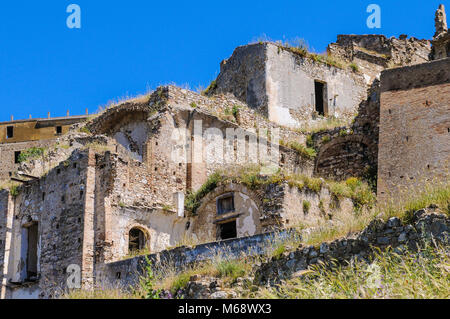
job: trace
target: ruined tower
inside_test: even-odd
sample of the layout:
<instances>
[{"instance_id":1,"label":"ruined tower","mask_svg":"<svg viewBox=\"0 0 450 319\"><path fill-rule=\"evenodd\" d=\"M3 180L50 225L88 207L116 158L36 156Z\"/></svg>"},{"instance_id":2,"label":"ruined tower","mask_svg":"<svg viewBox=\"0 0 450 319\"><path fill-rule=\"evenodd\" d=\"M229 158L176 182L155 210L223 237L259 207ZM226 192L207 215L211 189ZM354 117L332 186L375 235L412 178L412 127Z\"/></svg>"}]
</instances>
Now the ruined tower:
<instances>
[{"instance_id":1,"label":"ruined tower","mask_svg":"<svg viewBox=\"0 0 450 319\"><path fill-rule=\"evenodd\" d=\"M448 31L447 26L445 7L442 3L436 12L435 17L435 24L436 32L434 36L434 39L438 37L442 34L447 32Z\"/></svg>"},{"instance_id":2,"label":"ruined tower","mask_svg":"<svg viewBox=\"0 0 450 319\"><path fill-rule=\"evenodd\" d=\"M446 16L445 9L444 5L441 4L436 12L435 18L435 22L436 32L433 38L432 43L432 51L431 58L434 60L442 59L450 57L450 34L448 31Z\"/></svg>"}]
</instances>

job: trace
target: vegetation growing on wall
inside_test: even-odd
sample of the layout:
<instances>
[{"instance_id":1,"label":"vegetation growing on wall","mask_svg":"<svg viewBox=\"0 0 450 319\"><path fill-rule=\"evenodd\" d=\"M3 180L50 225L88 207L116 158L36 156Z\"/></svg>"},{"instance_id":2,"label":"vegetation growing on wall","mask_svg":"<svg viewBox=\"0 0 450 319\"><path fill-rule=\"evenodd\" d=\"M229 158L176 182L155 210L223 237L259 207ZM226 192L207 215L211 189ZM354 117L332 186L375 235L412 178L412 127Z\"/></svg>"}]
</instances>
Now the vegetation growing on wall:
<instances>
[{"instance_id":1,"label":"vegetation growing on wall","mask_svg":"<svg viewBox=\"0 0 450 319\"><path fill-rule=\"evenodd\" d=\"M307 190L317 193L321 191L323 187L327 187L333 195L339 198L347 197L351 198L356 208L360 209L365 206L372 207L375 203L376 197L367 183L356 178L352 178L342 182L329 181L321 178L315 178L300 174L290 174L280 169L277 173L270 175L261 174L261 166L257 165L251 165L227 171L220 170L210 176L203 186L196 192L188 194L185 201L185 207L187 211L194 215L201 204L201 199L218 186L223 183L230 182L241 183L253 190L259 189L268 185L286 183L291 187L297 187L300 191Z\"/></svg>"},{"instance_id":2,"label":"vegetation growing on wall","mask_svg":"<svg viewBox=\"0 0 450 319\"><path fill-rule=\"evenodd\" d=\"M322 265L311 266L309 271L305 271L302 277L289 280L276 288L264 288L256 293L251 293L246 297L257 298L317 299L387 299L406 298L410 299L433 298L449 299L450 295L450 287L448 283L450 272L450 256L446 248L440 247L436 249L427 246L417 252L405 253L401 255L392 251L378 252L372 259L370 264L363 261L355 261L343 266L336 266L330 269Z\"/></svg>"},{"instance_id":3,"label":"vegetation growing on wall","mask_svg":"<svg viewBox=\"0 0 450 319\"><path fill-rule=\"evenodd\" d=\"M18 162L20 163L28 161L34 159L38 158L44 155L45 151L45 149L43 148L37 147L33 147L21 152L18 158Z\"/></svg>"}]
</instances>

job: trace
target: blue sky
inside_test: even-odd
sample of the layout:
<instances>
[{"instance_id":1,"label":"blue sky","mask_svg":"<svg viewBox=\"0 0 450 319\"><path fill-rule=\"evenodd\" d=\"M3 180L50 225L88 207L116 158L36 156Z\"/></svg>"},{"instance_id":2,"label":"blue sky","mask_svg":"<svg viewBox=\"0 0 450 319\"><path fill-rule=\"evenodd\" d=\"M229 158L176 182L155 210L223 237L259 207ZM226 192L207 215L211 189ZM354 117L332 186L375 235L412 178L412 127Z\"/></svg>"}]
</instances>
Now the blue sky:
<instances>
[{"instance_id":1,"label":"blue sky","mask_svg":"<svg viewBox=\"0 0 450 319\"><path fill-rule=\"evenodd\" d=\"M246 44L265 34L273 40L302 38L319 53L325 51L327 44L336 41L336 34L351 33L357 34L380 33L389 36L397 36L403 33L420 38L431 38L434 33L434 14L440 2L450 8L449 1L419 0L323 1L268 1L264 0L252 1L237 0L219 1L149 1L140 0L118 1L90 0L20 1L2 0L0 6L0 121L8 121L11 115L16 119L43 117L50 111L52 116L64 116L68 109L72 115L84 114L86 107L92 114L99 106L122 97L137 95L167 83L187 84L194 89L200 86L206 87L218 74L220 61L230 56L236 46ZM366 24L367 17L366 8L371 2L380 5L382 12L382 29L369 29ZM81 7L81 29L69 29L66 25L66 8L73 2Z\"/></svg>"}]
</instances>

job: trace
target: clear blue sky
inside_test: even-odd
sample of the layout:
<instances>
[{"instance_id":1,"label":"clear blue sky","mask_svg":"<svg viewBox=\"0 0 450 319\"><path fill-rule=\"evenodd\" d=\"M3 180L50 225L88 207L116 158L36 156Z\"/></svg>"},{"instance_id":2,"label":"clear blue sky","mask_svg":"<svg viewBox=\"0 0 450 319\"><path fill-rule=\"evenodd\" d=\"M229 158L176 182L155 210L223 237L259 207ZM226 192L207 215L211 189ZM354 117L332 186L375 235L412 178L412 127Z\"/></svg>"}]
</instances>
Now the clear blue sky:
<instances>
[{"instance_id":1,"label":"clear blue sky","mask_svg":"<svg viewBox=\"0 0 450 319\"><path fill-rule=\"evenodd\" d=\"M113 1L99 0L43 1L2 0L0 6L0 121L8 121L13 114L15 119L28 118L30 113L34 117L46 117L48 111L54 116L63 116L68 108L72 115L84 113L85 107L93 112L110 101L125 96L141 94L162 84L172 83L187 84L194 89L199 86L207 86L218 74L220 61L230 56L236 46L246 44L264 34L274 40L283 39L303 38L318 52L324 52L328 43L336 41L336 34L349 33L359 34L380 33L389 36L397 36L403 33L420 38L431 38L434 33L434 13L440 3L444 3L450 11L450 1L419 0L323 1L281 0L235 1L156 1L146 0ZM366 7L373 2L381 6L382 12L382 29L369 29L366 25ZM78 4L81 8L82 27L78 30L66 28L66 20L69 15L65 10L70 3Z\"/></svg>"}]
</instances>

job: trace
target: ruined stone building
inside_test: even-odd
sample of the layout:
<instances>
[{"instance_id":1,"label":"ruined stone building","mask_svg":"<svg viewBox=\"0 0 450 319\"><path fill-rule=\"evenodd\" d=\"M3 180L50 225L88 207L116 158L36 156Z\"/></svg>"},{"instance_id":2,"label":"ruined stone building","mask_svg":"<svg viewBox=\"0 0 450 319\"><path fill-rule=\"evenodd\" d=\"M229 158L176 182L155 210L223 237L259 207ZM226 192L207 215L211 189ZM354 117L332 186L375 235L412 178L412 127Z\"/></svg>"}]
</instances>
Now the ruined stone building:
<instances>
[{"instance_id":1,"label":"ruined stone building","mask_svg":"<svg viewBox=\"0 0 450 319\"><path fill-rule=\"evenodd\" d=\"M222 62L220 75L203 95L173 86L160 87L150 94L112 106L96 116L0 123L0 152L2 160L0 203L0 264L1 298L53 298L67 288L68 266L80 266L82 287L88 289L100 284L99 278L113 276L110 281L119 280L123 274L105 272L105 265L118 262L137 251L158 252L183 244L188 238L202 243L256 235L302 223L312 223L354 210L355 202L350 198L335 198L323 178L338 181L349 177L374 178L378 180L378 199L385 200L398 193L398 187L408 190L422 187L427 180L449 181L450 138L450 60L440 54L440 36L447 33L442 18L444 10L441 6L437 15L437 35L431 42L402 36L398 39L375 35L339 35L336 43L329 44L327 57L277 43L256 43L237 48L230 58ZM335 118L342 119L343 126L312 132L302 129L313 123L321 123ZM34 147L45 149L40 155L18 162L16 157ZM245 172L255 167L260 171L258 178ZM302 176L302 187L292 176ZM314 156L306 151L315 148Z\"/></svg>"},{"instance_id":2,"label":"ruined stone building","mask_svg":"<svg viewBox=\"0 0 450 319\"><path fill-rule=\"evenodd\" d=\"M2 164L0 167L0 180L6 179L12 176L12 173L16 171L19 165L19 157L22 151L35 147L35 148L46 147L54 142L54 140L68 132L70 126L75 123L81 122L87 119L87 116L68 116L59 118L36 119L20 120L0 123L0 157L2 160Z\"/></svg>"}]
</instances>

